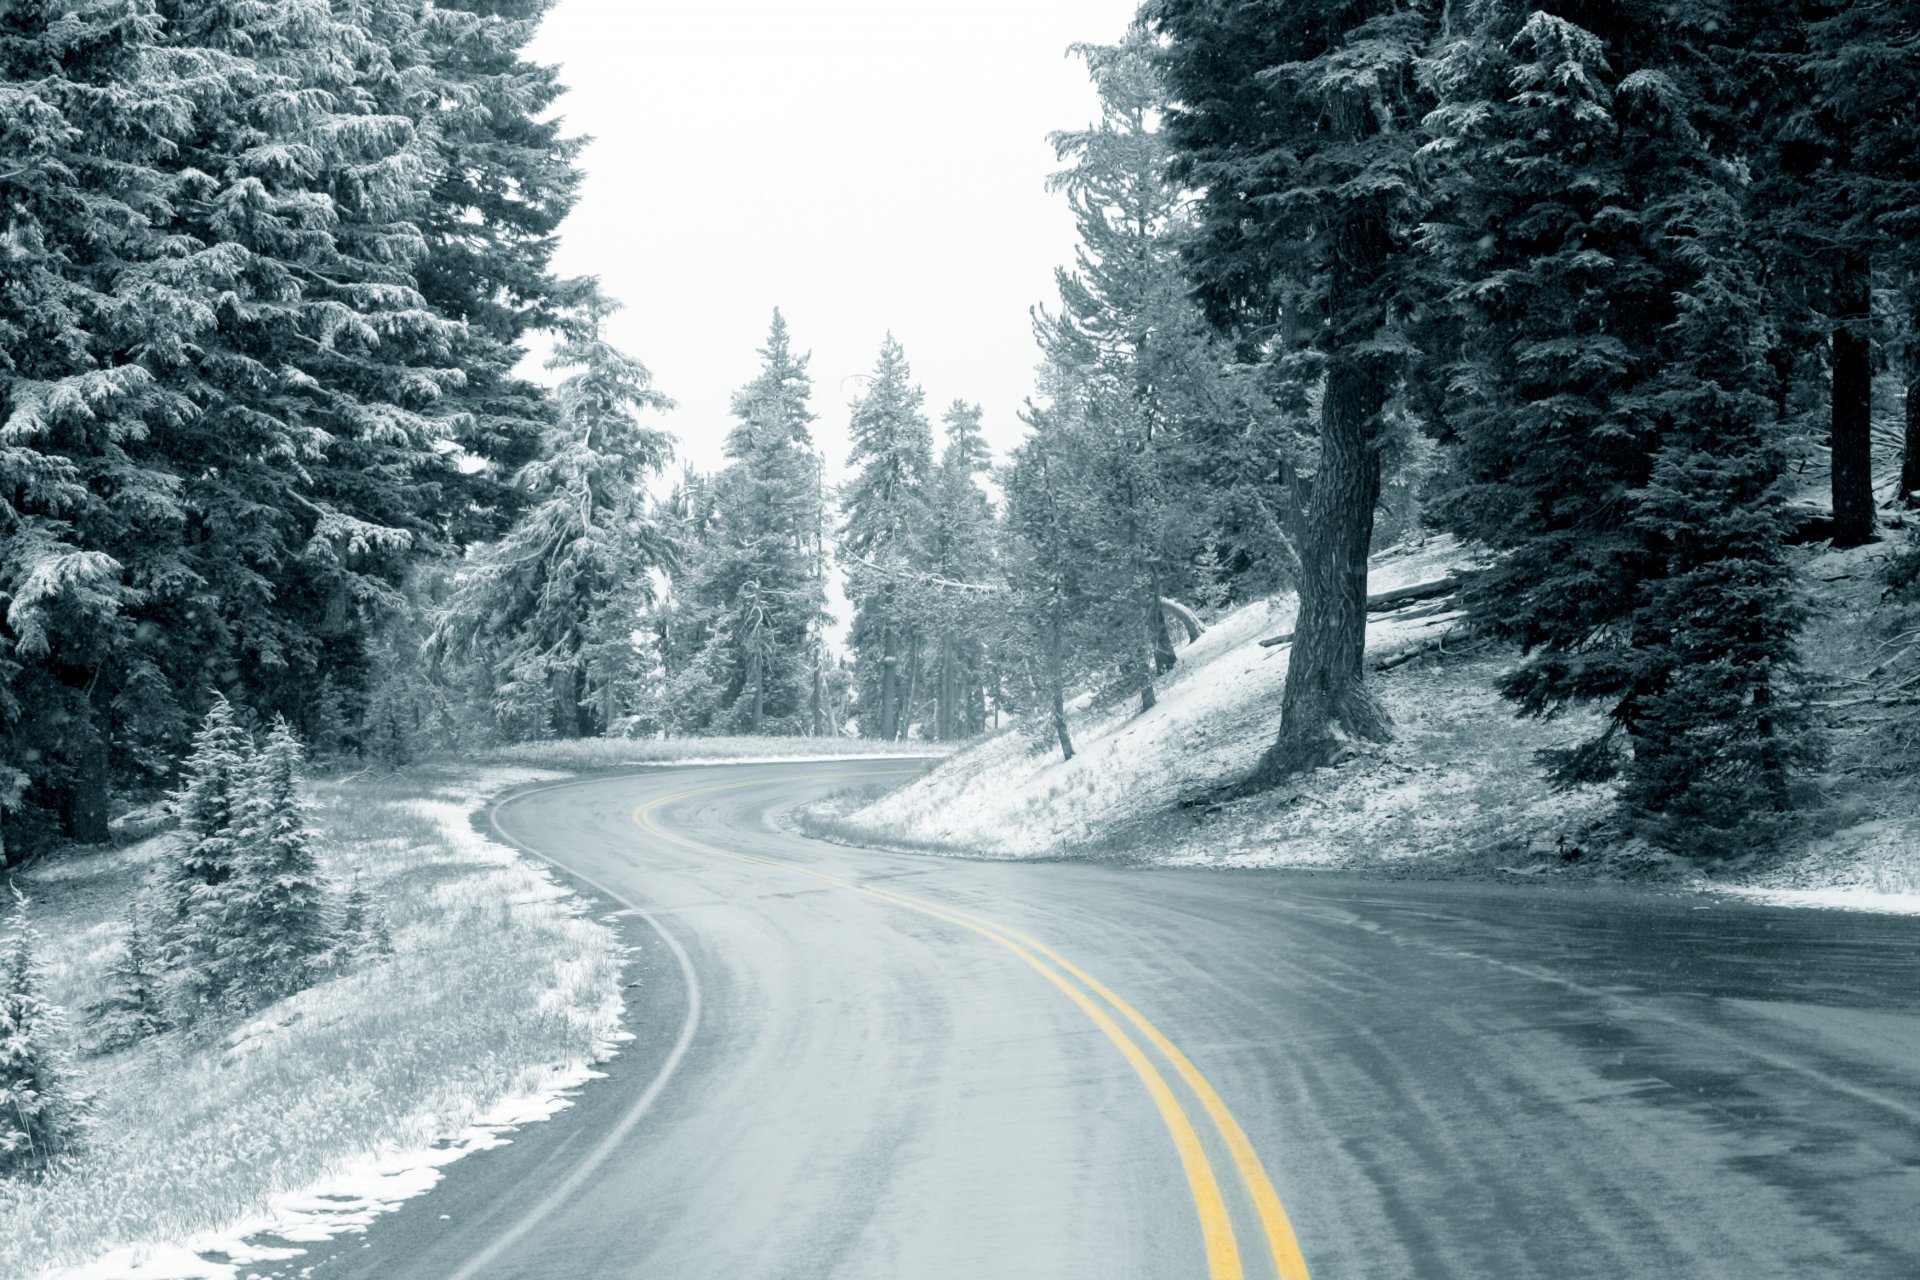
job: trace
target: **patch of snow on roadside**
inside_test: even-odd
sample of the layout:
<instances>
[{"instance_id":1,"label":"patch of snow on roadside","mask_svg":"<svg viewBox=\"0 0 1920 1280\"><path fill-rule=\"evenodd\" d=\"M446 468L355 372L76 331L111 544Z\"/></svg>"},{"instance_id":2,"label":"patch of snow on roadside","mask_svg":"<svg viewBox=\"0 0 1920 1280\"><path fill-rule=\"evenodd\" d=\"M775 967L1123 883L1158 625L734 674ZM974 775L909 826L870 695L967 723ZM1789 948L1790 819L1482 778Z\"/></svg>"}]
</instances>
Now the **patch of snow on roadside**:
<instances>
[{"instance_id":1,"label":"patch of snow on roadside","mask_svg":"<svg viewBox=\"0 0 1920 1280\"><path fill-rule=\"evenodd\" d=\"M366 1231L377 1217L436 1187L444 1167L470 1154L510 1143L509 1133L524 1125L546 1120L573 1105L581 1086L604 1075L585 1061L547 1067L526 1086L482 1110L476 1103L473 1118L458 1132L415 1149L394 1148L353 1160L333 1175L309 1187L274 1198L266 1212L217 1232L202 1233L181 1244L141 1245L118 1249L87 1264L44 1271L38 1280L240 1280L242 1269L258 1263L285 1261L306 1253L300 1247ZM502 865L522 861L519 854L480 835L471 825L471 816L504 790L531 783L563 779L569 775L539 769L495 768L440 790L452 801L417 801L408 807L432 819L449 845L465 859ZM591 1062L603 1062L634 1036L617 1028L621 1010L616 996L582 1016L570 1006L583 976L561 972L541 1002L603 1027ZM525 870L542 885L530 901L568 896L542 865L528 862Z\"/></svg>"},{"instance_id":2,"label":"patch of snow on roadside","mask_svg":"<svg viewBox=\"0 0 1920 1280\"><path fill-rule=\"evenodd\" d=\"M1920 893L1885 893L1861 888L1835 887L1812 889L1789 889L1734 887L1722 891L1732 895L1781 906L1920 916Z\"/></svg>"}]
</instances>

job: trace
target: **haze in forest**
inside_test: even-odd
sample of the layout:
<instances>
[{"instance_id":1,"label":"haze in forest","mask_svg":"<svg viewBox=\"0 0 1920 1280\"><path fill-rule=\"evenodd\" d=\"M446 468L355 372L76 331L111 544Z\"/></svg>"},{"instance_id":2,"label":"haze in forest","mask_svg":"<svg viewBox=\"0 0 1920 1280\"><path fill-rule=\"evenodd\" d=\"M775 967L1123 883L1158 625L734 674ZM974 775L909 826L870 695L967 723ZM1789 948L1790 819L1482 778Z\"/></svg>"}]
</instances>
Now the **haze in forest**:
<instances>
[{"instance_id":1,"label":"haze in forest","mask_svg":"<svg viewBox=\"0 0 1920 1280\"><path fill-rule=\"evenodd\" d=\"M754 375L771 308L783 307L799 350L812 350L818 444L835 474L845 455L847 406L891 329L935 406L960 397L983 404L988 442L1003 454L1021 434L1015 411L1031 389L1036 354L1027 309L1053 296L1052 268L1071 261L1075 235L1069 209L1042 186L1057 166L1047 134L1088 124L1097 109L1084 64L1066 54L1072 42L1117 40L1134 14L1128 0L1059 0L1046 4L907 5L871 0L670 5L564 0L547 18L531 55L563 66L568 131L592 135L581 202L568 221L556 265L562 273L597 274L626 308L610 330L618 345L641 356L678 406L666 423L682 439L681 459L703 470L719 465L731 392Z\"/></svg>"}]
</instances>

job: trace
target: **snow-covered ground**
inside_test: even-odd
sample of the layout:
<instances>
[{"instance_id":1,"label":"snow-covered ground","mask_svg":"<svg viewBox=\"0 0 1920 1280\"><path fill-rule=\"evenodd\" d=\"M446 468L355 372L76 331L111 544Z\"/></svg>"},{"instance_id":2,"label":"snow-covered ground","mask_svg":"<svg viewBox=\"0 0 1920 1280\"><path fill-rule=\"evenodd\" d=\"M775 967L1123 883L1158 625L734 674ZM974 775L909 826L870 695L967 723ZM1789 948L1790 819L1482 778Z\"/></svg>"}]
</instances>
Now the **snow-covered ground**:
<instances>
[{"instance_id":1,"label":"snow-covered ground","mask_svg":"<svg viewBox=\"0 0 1920 1280\"><path fill-rule=\"evenodd\" d=\"M1655 875L1810 905L1898 909L1920 894L1920 824L1893 799L1866 815L1876 820L1819 840L1795 836L1801 854L1698 879L1695 867L1627 839L1608 820L1615 796L1608 785L1556 790L1543 777L1536 752L1585 738L1596 726L1590 714L1572 713L1551 721L1517 719L1495 685L1513 654L1484 650L1417 659L1372 676L1372 687L1394 719L1396 740L1382 746L1357 746L1352 759L1273 792L1221 804L1212 794L1249 773L1275 731L1290 647L1261 648L1259 638L1292 629L1294 601L1288 598L1234 610L1184 650L1153 711L1136 715L1133 704L1072 715L1076 757L1063 763L1055 746L1010 730L962 752L918 780L881 796L850 794L800 815L803 828L819 836L930 852L992 857L1101 856L1191 866L1365 868L1398 874L1542 877ZM1376 557L1370 588L1378 592L1442 576L1468 558L1450 539L1435 539ZM1387 614L1372 620L1367 651L1376 664L1445 633L1454 616ZM1829 784L1850 794L1872 789L1850 775ZM1866 566L1812 566L1832 576L1849 567L1867 581Z\"/></svg>"},{"instance_id":2,"label":"snow-covered ground","mask_svg":"<svg viewBox=\"0 0 1920 1280\"><path fill-rule=\"evenodd\" d=\"M553 1115L629 1033L621 1030L621 950L611 929L588 918L582 900L552 879L545 867L475 833L470 816L493 794L522 783L564 775L528 768L494 768L452 776L429 770L318 786L327 868L340 881L357 874L385 906L396 954L301 993L211 1042L166 1037L113 1056L82 1061L82 1081L99 1103L87 1150L75 1167L45 1181L0 1186L0 1276L89 1280L233 1280L249 1266L294 1258L305 1244L364 1228L374 1216L433 1186L446 1163L501 1142L512 1127ZM54 860L27 878L42 901L52 995L73 1008L94 988L134 886L163 849L164 837L130 850Z\"/></svg>"}]
</instances>

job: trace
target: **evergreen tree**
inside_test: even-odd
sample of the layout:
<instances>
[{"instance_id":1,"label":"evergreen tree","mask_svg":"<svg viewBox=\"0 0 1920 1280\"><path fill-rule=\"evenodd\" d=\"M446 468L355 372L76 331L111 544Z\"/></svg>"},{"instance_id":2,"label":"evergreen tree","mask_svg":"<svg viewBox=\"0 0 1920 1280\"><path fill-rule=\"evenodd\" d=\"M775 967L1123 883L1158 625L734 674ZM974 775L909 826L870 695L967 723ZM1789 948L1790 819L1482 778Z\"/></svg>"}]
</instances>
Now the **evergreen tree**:
<instances>
[{"instance_id":1,"label":"evergreen tree","mask_svg":"<svg viewBox=\"0 0 1920 1280\"><path fill-rule=\"evenodd\" d=\"M997 585L993 548L995 512L979 481L992 469L990 455L981 429L982 409L957 399L943 416L944 448L930 484L927 565L934 588L931 594L931 628L937 638L935 736L943 742L982 732L986 726L988 645L994 629L993 584Z\"/></svg>"},{"instance_id":2,"label":"evergreen tree","mask_svg":"<svg viewBox=\"0 0 1920 1280\"><path fill-rule=\"evenodd\" d=\"M1367 568L1387 430L1386 412L1409 352L1399 303L1411 295L1407 249L1419 211L1413 172L1414 127L1424 111L1414 68L1429 39L1430 6L1384 0L1225 4L1217 0L1151 0L1143 12L1164 42L1162 64L1173 103L1165 125L1176 154L1174 179L1203 191L1188 259L1199 294L1216 323L1232 328L1248 353L1301 358L1316 371L1318 450L1300 544L1299 608L1276 740L1249 781L1256 787L1335 758L1341 737L1384 738L1390 731L1386 716L1366 689L1363 672Z\"/></svg>"},{"instance_id":3,"label":"evergreen tree","mask_svg":"<svg viewBox=\"0 0 1920 1280\"><path fill-rule=\"evenodd\" d=\"M1050 732L1065 760L1072 760L1074 749L1065 707L1068 688L1078 676L1078 620L1086 617L1082 571L1090 562L1075 531L1077 519L1072 451L1065 432L1056 430L1048 417L1058 409L1030 406L1025 415L1031 433L1015 451L1002 479L1006 502L1003 562L1009 590L1005 633L1009 640L1008 705L1029 712L1029 727L1037 734Z\"/></svg>"},{"instance_id":4,"label":"evergreen tree","mask_svg":"<svg viewBox=\"0 0 1920 1280\"><path fill-rule=\"evenodd\" d=\"M241 821L241 851L225 895L224 929L216 951L231 1003L246 1012L301 990L312 982L331 943L329 892L316 856L310 821L311 804L300 789L301 747L283 718L276 719L252 765Z\"/></svg>"},{"instance_id":5,"label":"evergreen tree","mask_svg":"<svg viewBox=\"0 0 1920 1280\"><path fill-rule=\"evenodd\" d=\"M855 616L851 636L862 735L888 741L906 737L920 680L926 609L922 600L928 524L927 491L933 469L933 430L923 410L924 392L912 383L910 369L901 346L888 334L866 392L854 408L850 423L852 477L840 495L844 517L839 544Z\"/></svg>"},{"instance_id":6,"label":"evergreen tree","mask_svg":"<svg viewBox=\"0 0 1920 1280\"><path fill-rule=\"evenodd\" d=\"M111 1053L166 1031L170 1026L165 1007L165 978L152 947L151 936L136 911L129 911L125 936L108 970L106 993L84 1011L89 1033L88 1049L94 1053Z\"/></svg>"},{"instance_id":7,"label":"evergreen tree","mask_svg":"<svg viewBox=\"0 0 1920 1280\"><path fill-rule=\"evenodd\" d=\"M189 1023L210 1012L219 1012L229 992L230 967L222 956L229 933L229 904L236 872L246 852L245 837L251 787L255 776L254 743L225 697L216 693L185 764L185 787L173 797L179 825L178 846L159 872L160 949L179 1023Z\"/></svg>"},{"instance_id":8,"label":"evergreen tree","mask_svg":"<svg viewBox=\"0 0 1920 1280\"><path fill-rule=\"evenodd\" d=\"M504 726L525 736L575 737L604 730L590 683L586 652L600 610L625 605L624 591L650 591L649 572L666 564L669 552L662 529L645 509L643 486L669 459L669 437L641 421L644 411L671 407L643 365L612 347L602 331L613 304L596 300L552 357L551 367L574 369L558 390L564 418L540 458L524 467L519 478L529 495L529 507L506 537L478 553L464 571L433 632L431 647L442 659L477 661L491 674L496 715Z\"/></svg>"},{"instance_id":9,"label":"evergreen tree","mask_svg":"<svg viewBox=\"0 0 1920 1280\"><path fill-rule=\"evenodd\" d=\"M154 679L167 646L149 641L155 601L195 576L179 548L186 516L175 475L156 453L154 434L180 422L185 407L131 356L161 319L144 279L159 258L173 187L157 167L188 115L173 83L151 56L161 25L150 4L99 0L84 3L8 5L0 14L0 401L0 591L9 601L0 630L0 807L13 832L31 837L43 822L82 842L106 840L114 740L169 739L180 727L169 681Z\"/></svg>"},{"instance_id":10,"label":"evergreen tree","mask_svg":"<svg viewBox=\"0 0 1920 1280\"><path fill-rule=\"evenodd\" d=\"M726 440L727 466L712 478L706 496L709 518L698 536L698 551L675 588L680 602L699 618L700 689L712 689L704 722L747 733L820 732L815 700L826 627L823 466L812 445L808 356L794 354L785 319L775 310L760 373L733 396L734 425Z\"/></svg>"},{"instance_id":11,"label":"evergreen tree","mask_svg":"<svg viewBox=\"0 0 1920 1280\"><path fill-rule=\"evenodd\" d=\"M1428 121L1445 174L1428 240L1453 276L1463 338L1445 421L1455 436L1453 492L1441 511L1451 526L1503 553L1469 582L1467 599L1481 627L1520 644L1527 656L1503 685L1525 714L1550 716L1573 701L1603 700L1610 713L1602 736L1554 759L1561 779L1606 776L1631 743L1628 801L1641 810L1730 827L1755 808L1784 804L1787 772L1805 742L1789 699L1799 607L1782 554L1781 447L1766 358L1771 343L1761 295L1741 256L1752 251L1734 172L1714 160L1692 121L1699 99L1686 92L1665 20L1598 8L1599 32L1508 0L1481 0L1433 67L1442 103ZM1630 49L1651 64L1620 73Z\"/></svg>"},{"instance_id":12,"label":"evergreen tree","mask_svg":"<svg viewBox=\"0 0 1920 1280\"><path fill-rule=\"evenodd\" d=\"M393 954L393 944L385 912L355 872L350 882L344 901L334 955L344 961L362 961L375 960Z\"/></svg>"},{"instance_id":13,"label":"evergreen tree","mask_svg":"<svg viewBox=\"0 0 1920 1280\"><path fill-rule=\"evenodd\" d=\"M28 899L15 887L9 931L0 944L0 1178L43 1174L59 1165L78 1145L87 1111L86 1099L73 1088L65 1023L59 1009L41 995L42 975L37 954L38 938L27 917Z\"/></svg>"}]
</instances>

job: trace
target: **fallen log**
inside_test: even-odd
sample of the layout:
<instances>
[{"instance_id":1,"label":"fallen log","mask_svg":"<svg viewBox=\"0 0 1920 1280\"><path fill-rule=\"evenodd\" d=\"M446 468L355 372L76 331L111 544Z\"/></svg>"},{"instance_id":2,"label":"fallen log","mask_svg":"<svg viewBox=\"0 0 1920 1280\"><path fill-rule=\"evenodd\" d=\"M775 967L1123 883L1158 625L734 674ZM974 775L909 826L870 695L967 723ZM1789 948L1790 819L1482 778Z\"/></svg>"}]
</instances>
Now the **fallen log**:
<instances>
[{"instance_id":1,"label":"fallen log","mask_svg":"<svg viewBox=\"0 0 1920 1280\"><path fill-rule=\"evenodd\" d=\"M1411 603L1439 598L1455 593L1462 584L1458 576L1442 578L1369 595L1366 606L1368 614L1391 612ZM1290 642L1295 634L1290 631L1263 639L1258 643L1263 647L1271 647Z\"/></svg>"}]
</instances>

